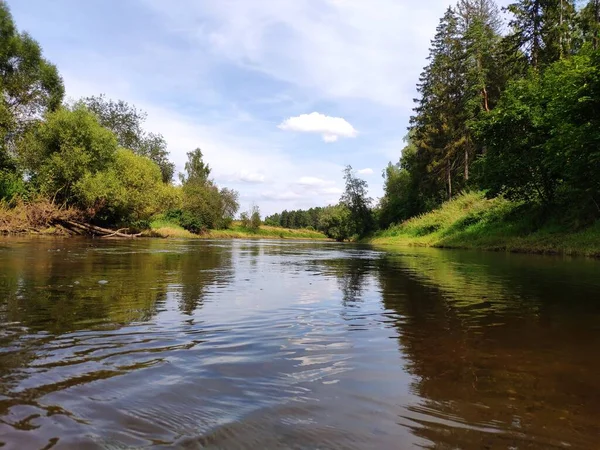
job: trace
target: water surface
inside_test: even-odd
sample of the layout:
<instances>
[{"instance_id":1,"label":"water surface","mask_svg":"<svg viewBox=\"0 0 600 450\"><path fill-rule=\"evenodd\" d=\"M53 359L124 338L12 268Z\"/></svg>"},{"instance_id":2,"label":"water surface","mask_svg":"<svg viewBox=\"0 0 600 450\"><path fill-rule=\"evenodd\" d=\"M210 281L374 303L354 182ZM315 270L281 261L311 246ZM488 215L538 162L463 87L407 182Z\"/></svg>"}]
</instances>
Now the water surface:
<instances>
[{"instance_id":1,"label":"water surface","mask_svg":"<svg viewBox=\"0 0 600 450\"><path fill-rule=\"evenodd\" d=\"M476 449L597 449L600 437L600 262L594 260L418 249L391 251L329 243L258 241L15 239L0 240L0 447L13 449L186 448L402 449L407 448Z\"/></svg>"}]
</instances>

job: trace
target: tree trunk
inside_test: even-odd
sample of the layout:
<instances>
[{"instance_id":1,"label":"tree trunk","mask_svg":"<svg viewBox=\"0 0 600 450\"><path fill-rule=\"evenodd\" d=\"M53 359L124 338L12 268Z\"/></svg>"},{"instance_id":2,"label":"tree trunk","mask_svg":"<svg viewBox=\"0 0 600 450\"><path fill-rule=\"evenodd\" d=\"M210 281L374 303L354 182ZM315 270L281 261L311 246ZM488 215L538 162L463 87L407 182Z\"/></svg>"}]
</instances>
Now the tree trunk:
<instances>
[{"instance_id":1,"label":"tree trunk","mask_svg":"<svg viewBox=\"0 0 600 450\"><path fill-rule=\"evenodd\" d=\"M452 198L452 187L451 170L450 163L451 162L447 161L447 175L448 193L448 197L450 201Z\"/></svg>"},{"instance_id":2,"label":"tree trunk","mask_svg":"<svg viewBox=\"0 0 600 450\"><path fill-rule=\"evenodd\" d=\"M533 19L532 41L531 58L531 63L534 68L538 67L539 52L541 48L541 39L540 8L540 0L535 0L533 7Z\"/></svg>"},{"instance_id":3,"label":"tree trunk","mask_svg":"<svg viewBox=\"0 0 600 450\"><path fill-rule=\"evenodd\" d=\"M93 236L106 237L110 237L133 238L141 236L142 233L132 234L125 234L120 232L123 231L128 230L127 228L116 230L112 230L92 225L91 224L81 223L69 220L58 220L57 222L63 226L68 228L77 230L85 232Z\"/></svg>"},{"instance_id":4,"label":"tree trunk","mask_svg":"<svg viewBox=\"0 0 600 450\"><path fill-rule=\"evenodd\" d=\"M559 24L560 29L559 40L559 58L562 59L564 55L563 52L563 45L564 47L563 38L563 7L563 1L565 0L561 0L560 3Z\"/></svg>"},{"instance_id":5,"label":"tree trunk","mask_svg":"<svg viewBox=\"0 0 600 450\"><path fill-rule=\"evenodd\" d=\"M594 50L598 50L598 44L599 38L598 33L598 29L600 25L600 0L595 0L594 3L595 24L593 36L593 46Z\"/></svg>"},{"instance_id":6,"label":"tree trunk","mask_svg":"<svg viewBox=\"0 0 600 450\"><path fill-rule=\"evenodd\" d=\"M465 181L469 181L469 152L468 145L465 146L464 157L464 175Z\"/></svg>"},{"instance_id":7,"label":"tree trunk","mask_svg":"<svg viewBox=\"0 0 600 450\"><path fill-rule=\"evenodd\" d=\"M488 93L486 87L484 86L482 90L483 103L484 109L487 113L488 112L490 111L489 107L488 98Z\"/></svg>"}]
</instances>

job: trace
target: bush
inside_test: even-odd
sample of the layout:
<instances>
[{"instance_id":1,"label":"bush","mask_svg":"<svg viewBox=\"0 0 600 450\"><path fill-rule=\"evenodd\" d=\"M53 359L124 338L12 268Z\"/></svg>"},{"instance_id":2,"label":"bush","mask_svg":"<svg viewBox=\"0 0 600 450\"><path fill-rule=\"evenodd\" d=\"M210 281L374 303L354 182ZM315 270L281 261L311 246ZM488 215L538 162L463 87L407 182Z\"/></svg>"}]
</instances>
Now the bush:
<instances>
[{"instance_id":1,"label":"bush","mask_svg":"<svg viewBox=\"0 0 600 450\"><path fill-rule=\"evenodd\" d=\"M248 213L246 212L242 212L240 215L240 219L242 227L247 228L249 228L250 224L250 218Z\"/></svg>"},{"instance_id":2,"label":"bush","mask_svg":"<svg viewBox=\"0 0 600 450\"><path fill-rule=\"evenodd\" d=\"M178 188L162 183L162 175L158 166L148 158L137 155L127 149L118 149L113 164L106 170L93 174L87 173L74 187L75 196L78 200L78 205L84 208L90 217L94 217L98 222L123 225L147 220L165 207L171 209L181 203Z\"/></svg>"},{"instance_id":3,"label":"bush","mask_svg":"<svg viewBox=\"0 0 600 450\"><path fill-rule=\"evenodd\" d=\"M113 133L101 126L95 116L81 105L72 109L64 108L48 114L45 121L32 128L20 143L18 150L21 162L28 173L32 183L42 194L59 202L71 205L76 204L79 200L74 194L74 186L85 177L93 177L99 172L106 171L113 162L117 149L117 142Z\"/></svg>"},{"instance_id":4,"label":"bush","mask_svg":"<svg viewBox=\"0 0 600 450\"><path fill-rule=\"evenodd\" d=\"M26 192L26 188L25 183L22 177L17 173L13 171L5 170L0 170L0 200L6 200L10 201L17 196L23 196Z\"/></svg>"},{"instance_id":5,"label":"bush","mask_svg":"<svg viewBox=\"0 0 600 450\"><path fill-rule=\"evenodd\" d=\"M199 234L206 230L199 216L197 216L188 211L182 211L179 220L179 224L185 229L195 234Z\"/></svg>"},{"instance_id":6,"label":"bush","mask_svg":"<svg viewBox=\"0 0 600 450\"><path fill-rule=\"evenodd\" d=\"M351 237L351 212L346 206L339 204L340 205L326 207L321 215L320 220L319 227L327 237L334 239L339 242L347 240Z\"/></svg>"},{"instance_id":7,"label":"bush","mask_svg":"<svg viewBox=\"0 0 600 450\"><path fill-rule=\"evenodd\" d=\"M253 206L251 211L250 222L250 228L254 230L258 230L259 229L261 225L261 221L260 212L258 206Z\"/></svg>"}]
</instances>

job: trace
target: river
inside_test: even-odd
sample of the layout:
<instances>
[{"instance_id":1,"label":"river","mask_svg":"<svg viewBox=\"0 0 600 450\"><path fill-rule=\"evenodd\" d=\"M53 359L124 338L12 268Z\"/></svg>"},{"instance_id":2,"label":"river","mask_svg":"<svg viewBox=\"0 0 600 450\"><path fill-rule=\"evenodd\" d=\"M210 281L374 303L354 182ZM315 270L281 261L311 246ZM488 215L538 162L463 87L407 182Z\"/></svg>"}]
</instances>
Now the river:
<instances>
[{"instance_id":1,"label":"river","mask_svg":"<svg viewBox=\"0 0 600 450\"><path fill-rule=\"evenodd\" d=\"M190 448L259 449L440 449L591 449L600 446L600 262L596 260L427 249L385 250L344 244L282 241L126 240L26 238L5 238L0 241L0 445L3 449Z\"/></svg>"}]
</instances>

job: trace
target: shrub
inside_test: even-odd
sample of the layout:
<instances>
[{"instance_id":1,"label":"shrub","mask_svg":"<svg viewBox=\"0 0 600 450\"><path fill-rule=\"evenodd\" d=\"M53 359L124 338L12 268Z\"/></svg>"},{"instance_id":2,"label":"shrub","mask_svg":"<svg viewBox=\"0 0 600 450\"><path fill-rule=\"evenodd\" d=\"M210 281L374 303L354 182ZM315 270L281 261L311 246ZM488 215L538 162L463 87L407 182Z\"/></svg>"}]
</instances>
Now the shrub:
<instances>
[{"instance_id":1,"label":"shrub","mask_svg":"<svg viewBox=\"0 0 600 450\"><path fill-rule=\"evenodd\" d=\"M89 216L95 217L98 222L117 224L130 224L142 221L146 221L165 207L170 208L176 207L180 203L178 190L172 186L166 185L162 182L162 177L159 167L152 161L145 157L139 156L126 149L119 149L116 154L114 162L107 170L98 172L94 174L88 173L74 186L74 192L80 206L86 210Z\"/></svg>"}]
</instances>

